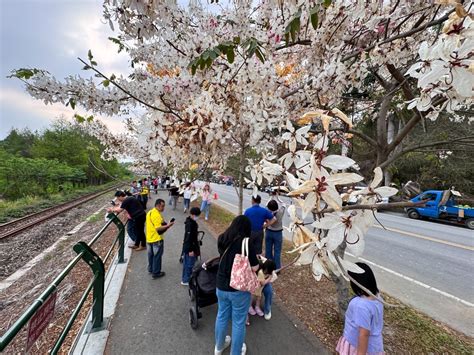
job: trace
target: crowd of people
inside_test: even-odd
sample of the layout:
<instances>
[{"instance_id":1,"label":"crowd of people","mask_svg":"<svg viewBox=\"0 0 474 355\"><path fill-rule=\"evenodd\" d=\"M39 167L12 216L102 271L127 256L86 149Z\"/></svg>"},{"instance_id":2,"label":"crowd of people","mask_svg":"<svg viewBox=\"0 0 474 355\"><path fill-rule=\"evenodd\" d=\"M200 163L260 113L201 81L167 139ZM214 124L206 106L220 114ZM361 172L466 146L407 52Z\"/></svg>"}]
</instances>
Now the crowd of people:
<instances>
[{"instance_id":1,"label":"crowd of people","mask_svg":"<svg viewBox=\"0 0 474 355\"><path fill-rule=\"evenodd\" d=\"M232 355L245 354L247 349L245 342L246 327L250 325L250 316L260 316L270 321L273 293L272 283L276 281L281 268L281 256L283 237L283 219L286 207L280 200L273 196L265 208L261 206L261 196L255 194L252 198L252 206L244 211L244 215L236 216L226 231L218 237L217 246L220 259L216 281L216 292L218 303L218 310L215 325L215 355L222 354L224 350L230 346ZM129 191L116 191L114 204L107 212L126 212L128 220L127 229L133 244L129 246L137 251L148 249L148 271L153 279L161 278L166 275L162 268L162 258L164 250L164 234L175 224L174 217L167 223L162 214L167 203L161 198L156 199L154 207L147 212L147 202L151 189L167 188L169 192L169 203L175 211L179 198L183 196L183 213L189 213L185 221L185 230L180 258L183 262L181 285L188 286L194 266L200 254L200 244L198 240L198 220L202 212L208 221L212 201L217 197L206 182L200 192L192 182L182 183L167 178L134 180ZM378 297L377 285L372 271L366 264L358 263L365 273L348 273L351 277L351 286L356 296L350 302L346 315L344 331L335 350L341 354L383 354L382 330L383 326L383 306ZM199 194L201 198L201 207L191 207L191 203ZM228 322L232 322L232 335L227 335Z\"/></svg>"}]
</instances>

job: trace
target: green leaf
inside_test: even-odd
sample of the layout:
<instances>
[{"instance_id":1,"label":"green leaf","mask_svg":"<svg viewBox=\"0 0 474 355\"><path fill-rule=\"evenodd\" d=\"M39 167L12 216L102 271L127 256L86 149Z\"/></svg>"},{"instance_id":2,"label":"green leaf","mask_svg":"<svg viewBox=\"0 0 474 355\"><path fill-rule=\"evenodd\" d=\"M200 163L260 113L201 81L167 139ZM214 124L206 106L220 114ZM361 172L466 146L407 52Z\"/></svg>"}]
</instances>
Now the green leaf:
<instances>
[{"instance_id":1,"label":"green leaf","mask_svg":"<svg viewBox=\"0 0 474 355\"><path fill-rule=\"evenodd\" d=\"M326 9L331 5L332 1L333 0L323 0L323 5Z\"/></svg>"},{"instance_id":2,"label":"green leaf","mask_svg":"<svg viewBox=\"0 0 474 355\"><path fill-rule=\"evenodd\" d=\"M265 62L265 56L261 50L260 48L257 48L255 52L255 53L259 60L263 63Z\"/></svg>"},{"instance_id":3,"label":"green leaf","mask_svg":"<svg viewBox=\"0 0 474 355\"><path fill-rule=\"evenodd\" d=\"M227 59L230 64L232 64L234 62L235 56L234 50L232 47L228 49L227 54Z\"/></svg>"},{"instance_id":4,"label":"green leaf","mask_svg":"<svg viewBox=\"0 0 474 355\"><path fill-rule=\"evenodd\" d=\"M210 54L209 58L213 60L212 61L216 59L220 54L220 51L216 48L211 50L210 49Z\"/></svg>"},{"instance_id":5,"label":"green leaf","mask_svg":"<svg viewBox=\"0 0 474 355\"><path fill-rule=\"evenodd\" d=\"M88 65L86 65L81 69L84 70L88 70L92 68Z\"/></svg>"},{"instance_id":6,"label":"green leaf","mask_svg":"<svg viewBox=\"0 0 474 355\"><path fill-rule=\"evenodd\" d=\"M239 45L241 41L240 37L237 36L233 38L233 42L237 45Z\"/></svg>"},{"instance_id":7,"label":"green leaf","mask_svg":"<svg viewBox=\"0 0 474 355\"><path fill-rule=\"evenodd\" d=\"M92 122L94 118L94 117L95 116L91 115L87 117L87 122Z\"/></svg>"},{"instance_id":8,"label":"green leaf","mask_svg":"<svg viewBox=\"0 0 474 355\"><path fill-rule=\"evenodd\" d=\"M43 71L36 69L32 69L23 68L16 70L12 71L12 75L8 76L8 78L14 77L27 80L29 79L36 74Z\"/></svg>"},{"instance_id":9,"label":"green leaf","mask_svg":"<svg viewBox=\"0 0 474 355\"><path fill-rule=\"evenodd\" d=\"M108 87L110 83L110 81L106 79L106 81L105 79L102 83L104 87Z\"/></svg>"},{"instance_id":10,"label":"green leaf","mask_svg":"<svg viewBox=\"0 0 474 355\"><path fill-rule=\"evenodd\" d=\"M92 61L89 63L93 66L97 66L97 62L96 61Z\"/></svg>"},{"instance_id":11,"label":"green leaf","mask_svg":"<svg viewBox=\"0 0 474 355\"><path fill-rule=\"evenodd\" d=\"M114 74L113 73L110 77L110 81L112 81L116 79L116 75Z\"/></svg>"},{"instance_id":12,"label":"green leaf","mask_svg":"<svg viewBox=\"0 0 474 355\"><path fill-rule=\"evenodd\" d=\"M82 116L78 114L74 114L74 118L78 123L82 123L85 122L86 119Z\"/></svg>"},{"instance_id":13,"label":"green leaf","mask_svg":"<svg viewBox=\"0 0 474 355\"><path fill-rule=\"evenodd\" d=\"M197 66L193 65L191 67L191 71L192 75L195 75L197 68Z\"/></svg>"},{"instance_id":14,"label":"green leaf","mask_svg":"<svg viewBox=\"0 0 474 355\"><path fill-rule=\"evenodd\" d=\"M74 110L76 106L76 104L75 99L71 98L70 98L68 103L69 103L72 109Z\"/></svg>"},{"instance_id":15,"label":"green leaf","mask_svg":"<svg viewBox=\"0 0 474 355\"><path fill-rule=\"evenodd\" d=\"M319 21L318 16L318 12L319 8L317 7L313 7L310 11L310 19L313 29L315 29L316 31L318 24Z\"/></svg>"},{"instance_id":16,"label":"green leaf","mask_svg":"<svg viewBox=\"0 0 474 355\"><path fill-rule=\"evenodd\" d=\"M90 61L94 58L93 57L91 50L89 49L88 53L88 57Z\"/></svg>"}]
</instances>

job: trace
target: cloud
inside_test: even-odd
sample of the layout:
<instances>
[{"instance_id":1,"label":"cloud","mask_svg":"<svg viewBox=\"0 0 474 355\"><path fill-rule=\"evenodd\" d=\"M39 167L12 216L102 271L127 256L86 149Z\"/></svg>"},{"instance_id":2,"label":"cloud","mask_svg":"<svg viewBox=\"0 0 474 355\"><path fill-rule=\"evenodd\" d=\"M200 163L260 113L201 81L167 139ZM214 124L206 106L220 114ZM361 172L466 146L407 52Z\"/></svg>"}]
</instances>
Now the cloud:
<instances>
[{"instance_id":1,"label":"cloud","mask_svg":"<svg viewBox=\"0 0 474 355\"><path fill-rule=\"evenodd\" d=\"M128 68L128 55L124 52L117 54L118 46L110 41L107 37L115 37L118 35L110 30L108 24L104 24L104 20L100 12L95 12L91 13L79 13L74 22L73 26L68 26L64 34L63 50L66 55L74 59L80 57L87 61L87 51L90 49L101 70L109 74L128 76L129 73Z\"/></svg>"},{"instance_id":2,"label":"cloud","mask_svg":"<svg viewBox=\"0 0 474 355\"><path fill-rule=\"evenodd\" d=\"M34 99L25 92L7 88L0 91L0 106L2 106L2 111L10 109L18 115L16 118L7 120L2 116L2 130L12 127L18 127L18 117L21 117L24 125L32 130L43 128L50 124L53 120L63 116L67 119L72 121L75 113L82 115L91 115L84 110L74 110L61 104L45 105L42 101ZM110 117L94 115L94 119L98 119L106 125L112 133L120 133L125 132L125 127L122 120L116 117ZM41 121L37 122L39 118Z\"/></svg>"}]
</instances>

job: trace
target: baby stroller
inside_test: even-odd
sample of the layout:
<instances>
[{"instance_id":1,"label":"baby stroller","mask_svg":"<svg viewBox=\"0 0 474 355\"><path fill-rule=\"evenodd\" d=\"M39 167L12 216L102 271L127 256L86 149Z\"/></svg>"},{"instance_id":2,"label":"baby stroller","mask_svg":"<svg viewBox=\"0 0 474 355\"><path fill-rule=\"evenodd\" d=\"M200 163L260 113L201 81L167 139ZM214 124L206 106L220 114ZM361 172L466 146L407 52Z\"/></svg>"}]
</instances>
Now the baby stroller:
<instances>
[{"instance_id":1,"label":"baby stroller","mask_svg":"<svg viewBox=\"0 0 474 355\"><path fill-rule=\"evenodd\" d=\"M191 306L189 310L189 318L192 329L197 329L198 325L198 319L202 317L202 315L199 309L213 304L217 303L216 288L216 281L220 258L216 257L210 260L209 260L203 264L199 264L194 267L191 278L189 282L189 294L191 302Z\"/></svg>"}]
</instances>

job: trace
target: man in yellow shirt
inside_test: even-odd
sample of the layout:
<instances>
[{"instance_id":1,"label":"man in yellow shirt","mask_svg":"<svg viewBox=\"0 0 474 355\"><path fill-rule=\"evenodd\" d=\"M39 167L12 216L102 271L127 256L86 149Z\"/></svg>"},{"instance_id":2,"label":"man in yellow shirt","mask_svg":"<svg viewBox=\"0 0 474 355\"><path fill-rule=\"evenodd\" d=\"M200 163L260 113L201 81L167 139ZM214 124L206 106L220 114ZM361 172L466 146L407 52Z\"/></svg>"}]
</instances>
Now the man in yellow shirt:
<instances>
[{"instance_id":1,"label":"man in yellow shirt","mask_svg":"<svg viewBox=\"0 0 474 355\"><path fill-rule=\"evenodd\" d=\"M174 225L174 218L168 223L165 222L161 214L165 208L165 201L161 199L157 199L155 203L155 207L148 212L146 216L146 237L148 257L148 272L152 274L152 278L155 279L164 276L165 272L161 271L162 261L162 257L164 249L164 244L163 235L170 227Z\"/></svg>"}]
</instances>

